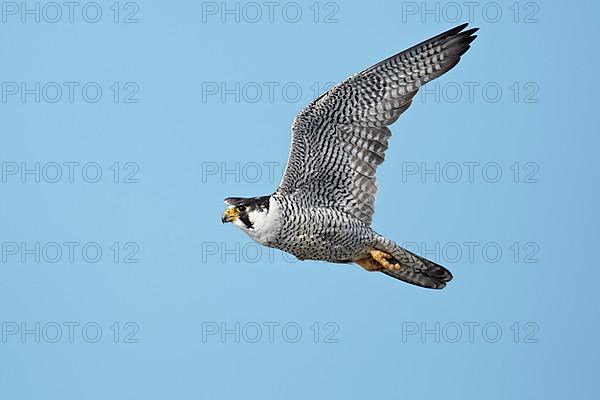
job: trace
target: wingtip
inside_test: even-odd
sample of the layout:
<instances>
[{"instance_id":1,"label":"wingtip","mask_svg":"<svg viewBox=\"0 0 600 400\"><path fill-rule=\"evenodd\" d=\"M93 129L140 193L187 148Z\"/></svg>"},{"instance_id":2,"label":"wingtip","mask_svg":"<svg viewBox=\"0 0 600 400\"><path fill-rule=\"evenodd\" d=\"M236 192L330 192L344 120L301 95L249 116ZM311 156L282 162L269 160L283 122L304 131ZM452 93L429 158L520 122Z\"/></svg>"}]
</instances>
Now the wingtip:
<instances>
[{"instance_id":1,"label":"wingtip","mask_svg":"<svg viewBox=\"0 0 600 400\"><path fill-rule=\"evenodd\" d=\"M464 30L468 25L468 23L464 23L462 24L457 26L439 35L437 38L448 38L456 36L467 37L469 37L479 30L479 28L478 27L467 29L469 30Z\"/></svg>"},{"instance_id":2,"label":"wingtip","mask_svg":"<svg viewBox=\"0 0 600 400\"><path fill-rule=\"evenodd\" d=\"M459 33L462 35L471 35L478 31L479 31L480 27L475 27L465 30L464 29L468 27L468 23L464 23L452 29L451 31L456 31L453 33Z\"/></svg>"},{"instance_id":3,"label":"wingtip","mask_svg":"<svg viewBox=\"0 0 600 400\"><path fill-rule=\"evenodd\" d=\"M468 26L468 22L466 22L464 23L459 25L454 29L459 29L457 30L461 31L466 27Z\"/></svg>"},{"instance_id":4,"label":"wingtip","mask_svg":"<svg viewBox=\"0 0 600 400\"><path fill-rule=\"evenodd\" d=\"M457 34L461 32L465 28L468 26L468 23L464 23L448 30L445 32L440 35L442 36L452 36Z\"/></svg>"},{"instance_id":5,"label":"wingtip","mask_svg":"<svg viewBox=\"0 0 600 400\"><path fill-rule=\"evenodd\" d=\"M478 36L479 35L469 35L471 36L466 36L466 40L467 44L469 44L473 42Z\"/></svg>"},{"instance_id":6,"label":"wingtip","mask_svg":"<svg viewBox=\"0 0 600 400\"><path fill-rule=\"evenodd\" d=\"M475 36L477 35L473 35L480 29L478 28L474 28L467 30L460 33L467 36Z\"/></svg>"}]
</instances>

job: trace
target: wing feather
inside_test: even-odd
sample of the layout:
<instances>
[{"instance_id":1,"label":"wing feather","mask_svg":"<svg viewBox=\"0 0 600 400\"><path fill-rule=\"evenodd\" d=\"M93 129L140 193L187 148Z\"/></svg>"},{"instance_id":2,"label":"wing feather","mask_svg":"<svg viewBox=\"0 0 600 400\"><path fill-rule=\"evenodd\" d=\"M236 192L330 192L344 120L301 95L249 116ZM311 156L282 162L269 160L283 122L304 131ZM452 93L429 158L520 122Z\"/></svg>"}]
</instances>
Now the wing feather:
<instances>
[{"instance_id":1,"label":"wing feather","mask_svg":"<svg viewBox=\"0 0 600 400\"><path fill-rule=\"evenodd\" d=\"M466 23L423 42L376 64L369 68L349 78L322 95L303 110L294 120L292 127L292 145L287 166L278 192L299 197L309 205L335 207L343 210L370 225L374 213L377 188L376 179L376 168L383 163L391 132L388 128L411 104L414 97L422 85L440 76L455 66L475 38L477 29L464 30Z\"/></svg>"}]
</instances>

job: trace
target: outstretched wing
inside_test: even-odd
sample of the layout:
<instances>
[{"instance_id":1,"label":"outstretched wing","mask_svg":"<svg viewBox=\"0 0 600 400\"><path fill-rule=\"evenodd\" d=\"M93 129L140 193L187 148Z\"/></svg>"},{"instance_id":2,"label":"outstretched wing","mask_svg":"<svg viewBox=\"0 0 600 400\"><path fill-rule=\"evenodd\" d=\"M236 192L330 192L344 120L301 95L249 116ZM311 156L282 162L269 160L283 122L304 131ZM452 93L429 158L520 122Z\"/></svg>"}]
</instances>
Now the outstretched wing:
<instances>
[{"instance_id":1,"label":"outstretched wing","mask_svg":"<svg viewBox=\"0 0 600 400\"><path fill-rule=\"evenodd\" d=\"M377 189L376 182L376 169L383 162L391 133L387 126L393 123L408 108L421 85L436 78L455 66L474 40L477 29L463 30L468 24L464 24L399 53L349 78L322 95L308 106L296 117L292 126L292 145L287 166L278 193L301 197L307 204L341 209L370 225L372 219Z\"/></svg>"}]
</instances>

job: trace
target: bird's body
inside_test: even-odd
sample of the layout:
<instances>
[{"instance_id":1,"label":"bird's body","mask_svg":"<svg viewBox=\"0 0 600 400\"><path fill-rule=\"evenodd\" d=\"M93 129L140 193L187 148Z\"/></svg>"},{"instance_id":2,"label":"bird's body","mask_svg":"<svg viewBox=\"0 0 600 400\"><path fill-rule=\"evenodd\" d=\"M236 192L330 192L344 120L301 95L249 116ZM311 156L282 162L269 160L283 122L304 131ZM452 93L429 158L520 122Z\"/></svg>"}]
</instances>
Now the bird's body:
<instances>
[{"instance_id":1,"label":"bird's body","mask_svg":"<svg viewBox=\"0 0 600 400\"><path fill-rule=\"evenodd\" d=\"M466 24L441 34L379 63L368 69L347 79L314 101L295 118L292 128L292 147L284 176L278 190L270 196L225 199L229 206L223 217L223 222L232 222L259 243L288 252L303 260L307 259L343 263L355 262L370 271L378 271L413 284L430 288L441 288L453 278L449 271L435 263L412 253L374 231L371 226L377 188L375 177L377 168L384 160L391 132L388 128L409 106L421 85L441 75L453 67L468 48L476 29L462 31Z\"/></svg>"},{"instance_id":2,"label":"bird's body","mask_svg":"<svg viewBox=\"0 0 600 400\"><path fill-rule=\"evenodd\" d=\"M288 197L280 194L274 194L271 198L275 205L275 212L280 215L272 215L278 222L279 231L272 242L262 243L258 240L261 244L277 248L292 254L302 260L320 260L332 262L352 262L356 255L362 253L367 254L368 244L372 242L375 234L370 226L340 210L334 208L322 206L314 206L292 196Z\"/></svg>"}]
</instances>

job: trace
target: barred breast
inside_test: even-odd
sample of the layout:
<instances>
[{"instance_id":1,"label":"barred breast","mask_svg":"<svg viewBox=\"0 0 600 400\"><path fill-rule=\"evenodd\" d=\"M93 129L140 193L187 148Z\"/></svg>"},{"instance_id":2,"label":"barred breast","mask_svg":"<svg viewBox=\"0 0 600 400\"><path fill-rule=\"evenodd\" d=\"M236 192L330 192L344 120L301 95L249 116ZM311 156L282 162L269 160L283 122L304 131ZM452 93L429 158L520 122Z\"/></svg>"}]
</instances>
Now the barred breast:
<instances>
[{"instance_id":1,"label":"barred breast","mask_svg":"<svg viewBox=\"0 0 600 400\"><path fill-rule=\"evenodd\" d=\"M376 235L370 227L362 221L340 210L330 208L304 204L294 196L282 196L274 195L273 199L279 203L281 226L280 234L273 246L294 255L301 260L311 259L333 262L349 262L358 254L364 253L367 249L367 245L372 242Z\"/></svg>"}]
</instances>

